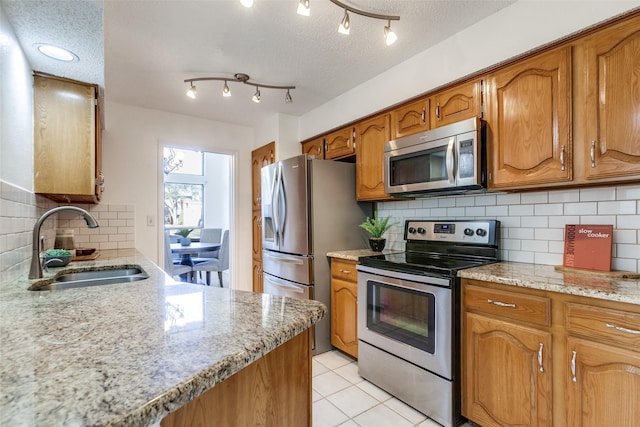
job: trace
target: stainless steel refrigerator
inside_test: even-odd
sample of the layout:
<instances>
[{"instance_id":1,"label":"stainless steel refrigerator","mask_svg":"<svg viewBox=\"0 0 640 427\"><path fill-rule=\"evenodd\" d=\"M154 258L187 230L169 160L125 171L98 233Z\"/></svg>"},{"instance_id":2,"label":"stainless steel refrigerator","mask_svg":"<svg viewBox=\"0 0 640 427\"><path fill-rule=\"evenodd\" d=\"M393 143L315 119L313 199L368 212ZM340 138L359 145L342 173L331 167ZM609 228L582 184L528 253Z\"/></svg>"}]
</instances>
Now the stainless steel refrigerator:
<instances>
[{"instance_id":1,"label":"stainless steel refrigerator","mask_svg":"<svg viewBox=\"0 0 640 427\"><path fill-rule=\"evenodd\" d=\"M326 253L330 251L367 248L367 237L359 226L371 212L372 207L370 202L356 202L355 185L355 164L318 159L304 154L263 167L261 171L263 269L263 285L265 293L322 301L331 311L330 296L330 267ZM330 350L330 313L315 326L315 338L314 355Z\"/></svg>"}]
</instances>

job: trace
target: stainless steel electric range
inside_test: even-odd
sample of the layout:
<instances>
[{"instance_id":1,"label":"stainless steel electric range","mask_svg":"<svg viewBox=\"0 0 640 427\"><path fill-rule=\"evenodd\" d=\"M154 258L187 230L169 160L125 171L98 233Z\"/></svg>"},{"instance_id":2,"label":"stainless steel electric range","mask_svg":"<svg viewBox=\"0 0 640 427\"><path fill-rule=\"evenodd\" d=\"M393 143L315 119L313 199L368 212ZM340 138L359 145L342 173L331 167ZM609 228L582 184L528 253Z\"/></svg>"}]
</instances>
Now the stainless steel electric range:
<instances>
[{"instance_id":1,"label":"stainless steel electric range","mask_svg":"<svg viewBox=\"0 0 640 427\"><path fill-rule=\"evenodd\" d=\"M405 225L406 252L360 258L358 268L358 369L360 375L446 427L459 425L463 420L460 413L460 285L457 270L492 263L498 261L498 240L499 222L495 220L448 220L442 221L408 220Z\"/></svg>"}]
</instances>

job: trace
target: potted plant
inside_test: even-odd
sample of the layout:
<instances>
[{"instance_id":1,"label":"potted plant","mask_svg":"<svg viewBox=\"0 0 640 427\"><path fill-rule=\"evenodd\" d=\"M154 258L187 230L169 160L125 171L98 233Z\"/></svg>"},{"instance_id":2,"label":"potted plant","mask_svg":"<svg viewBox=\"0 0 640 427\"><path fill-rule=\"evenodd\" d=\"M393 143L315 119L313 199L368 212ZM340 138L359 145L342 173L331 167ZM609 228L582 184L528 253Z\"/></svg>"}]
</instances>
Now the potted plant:
<instances>
[{"instance_id":1,"label":"potted plant","mask_svg":"<svg viewBox=\"0 0 640 427\"><path fill-rule=\"evenodd\" d=\"M191 239L187 236L194 230L192 229L183 228L176 232L176 234L181 236L180 242L182 246L189 246L191 243Z\"/></svg>"},{"instance_id":2,"label":"potted plant","mask_svg":"<svg viewBox=\"0 0 640 427\"><path fill-rule=\"evenodd\" d=\"M371 249L374 251L380 252L383 250L386 243L386 239L382 237L386 231L390 229L393 224L389 224L390 217L380 218L371 218L367 217L365 221L359 226L366 230L370 235L369 241Z\"/></svg>"}]
</instances>

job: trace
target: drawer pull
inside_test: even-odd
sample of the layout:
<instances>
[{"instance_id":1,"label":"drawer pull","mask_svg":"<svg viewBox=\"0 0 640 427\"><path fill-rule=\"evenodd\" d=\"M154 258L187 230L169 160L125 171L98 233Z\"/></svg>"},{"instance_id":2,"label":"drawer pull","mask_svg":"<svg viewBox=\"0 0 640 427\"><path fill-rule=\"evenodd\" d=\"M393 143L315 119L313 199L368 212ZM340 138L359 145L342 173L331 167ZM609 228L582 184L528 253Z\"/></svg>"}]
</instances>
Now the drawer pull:
<instances>
[{"instance_id":1,"label":"drawer pull","mask_svg":"<svg viewBox=\"0 0 640 427\"><path fill-rule=\"evenodd\" d=\"M344 274L351 274L352 272L353 271L349 270L340 269L339 271Z\"/></svg>"},{"instance_id":2,"label":"drawer pull","mask_svg":"<svg viewBox=\"0 0 640 427\"><path fill-rule=\"evenodd\" d=\"M538 354L539 372L544 372L543 363L543 350L544 344L542 343L540 343Z\"/></svg>"},{"instance_id":3,"label":"drawer pull","mask_svg":"<svg viewBox=\"0 0 640 427\"><path fill-rule=\"evenodd\" d=\"M607 323L606 322L606 327L608 328L612 328L619 331L629 333L629 334L640 335L640 331L623 327L618 326L613 324Z\"/></svg>"},{"instance_id":4,"label":"drawer pull","mask_svg":"<svg viewBox=\"0 0 640 427\"><path fill-rule=\"evenodd\" d=\"M487 302L491 304L499 306L504 307L516 308L516 304L510 303L506 303L498 301L495 301L491 299L488 299Z\"/></svg>"},{"instance_id":5,"label":"drawer pull","mask_svg":"<svg viewBox=\"0 0 640 427\"><path fill-rule=\"evenodd\" d=\"M572 351L571 370L572 378L572 382L577 382L576 375L576 351Z\"/></svg>"}]
</instances>

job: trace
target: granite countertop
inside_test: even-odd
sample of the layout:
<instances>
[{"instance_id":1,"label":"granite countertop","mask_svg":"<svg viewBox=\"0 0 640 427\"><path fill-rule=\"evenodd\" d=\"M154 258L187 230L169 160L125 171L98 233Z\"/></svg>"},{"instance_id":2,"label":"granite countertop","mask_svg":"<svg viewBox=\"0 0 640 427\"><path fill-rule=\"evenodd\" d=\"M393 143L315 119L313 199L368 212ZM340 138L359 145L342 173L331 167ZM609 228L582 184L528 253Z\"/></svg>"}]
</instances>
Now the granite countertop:
<instances>
[{"instance_id":1,"label":"granite countertop","mask_svg":"<svg viewBox=\"0 0 640 427\"><path fill-rule=\"evenodd\" d=\"M328 257L337 258L358 262L360 257L372 256L397 252L401 252L402 251L386 250L382 252L377 252L370 249L357 249L353 250L334 251L326 253Z\"/></svg>"},{"instance_id":2,"label":"granite countertop","mask_svg":"<svg viewBox=\"0 0 640 427\"><path fill-rule=\"evenodd\" d=\"M586 272L557 272L553 266L511 262L500 262L492 264L457 271L459 277L499 283L503 284L595 298L636 304L640 304L640 280L626 280L603 277L598 274L590 274Z\"/></svg>"},{"instance_id":3,"label":"granite countertop","mask_svg":"<svg viewBox=\"0 0 640 427\"><path fill-rule=\"evenodd\" d=\"M151 277L141 281L64 290L31 292L26 289L36 280L23 279L0 289L0 425L79 425L142 426L154 424L170 413L316 323L327 313L327 307L318 302L175 282L153 263L134 250L104 251L96 261L75 262L46 274L49 280L56 272L76 268L131 264L140 265Z\"/></svg>"}]
</instances>

